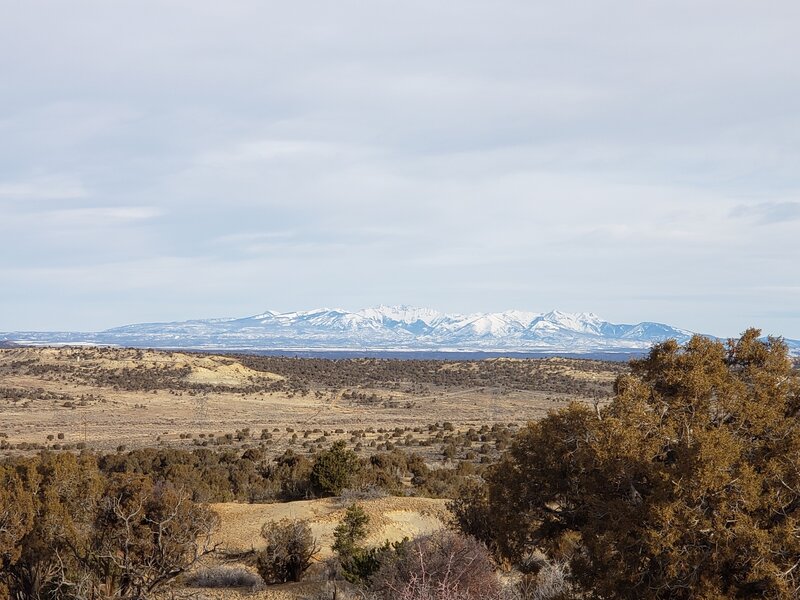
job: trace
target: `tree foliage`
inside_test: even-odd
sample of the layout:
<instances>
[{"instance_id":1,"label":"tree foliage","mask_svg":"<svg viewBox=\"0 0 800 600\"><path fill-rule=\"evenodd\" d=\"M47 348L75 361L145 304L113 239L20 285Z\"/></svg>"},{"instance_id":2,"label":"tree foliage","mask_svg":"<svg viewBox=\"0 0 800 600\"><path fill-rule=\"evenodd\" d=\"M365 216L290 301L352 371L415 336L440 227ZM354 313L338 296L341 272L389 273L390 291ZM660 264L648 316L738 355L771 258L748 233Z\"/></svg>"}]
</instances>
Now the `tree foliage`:
<instances>
[{"instance_id":1,"label":"tree foliage","mask_svg":"<svg viewBox=\"0 0 800 600\"><path fill-rule=\"evenodd\" d=\"M354 475L360 470L360 462L355 452L347 449L345 441L339 440L333 444L330 449L319 454L314 462L311 473L311 483L316 492L323 495L337 495L350 484Z\"/></svg>"},{"instance_id":2,"label":"tree foliage","mask_svg":"<svg viewBox=\"0 0 800 600\"><path fill-rule=\"evenodd\" d=\"M181 573L209 549L210 532L218 525L218 517L207 508L194 504L186 493L166 483L154 484L149 477L128 474L103 478L92 455L52 454L45 453L35 458L15 460L0 466L0 598L8 596L19 599L44 598L79 600L95 597L116 598L144 598Z\"/></svg>"},{"instance_id":3,"label":"tree foliage","mask_svg":"<svg viewBox=\"0 0 800 600\"><path fill-rule=\"evenodd\" d=\"M334 530L334 543L331 549L340 554L351 554L367 538L367 526L370 520L368 515L360 505L356 504L352 504L345 512L344 518Z\"/></svg>"},{"instance_id":4,"label":"tree foliage","mask_svg":"<svg viewBox=\"0 0 800 600\"><path fill-rule=\"evenodd\" d=\"M385 552L371 585L378 598L389 600L403 599L414 600L428 599L433 600L455 600L490 599L498 597L500 586L489 552L484 545L473 538L449 531L441 531L431 535L393 545L390 552Z\"/></svg>"},{"instance_id":5,"label":"tree foliage","mask_svg":"<svg viewBox=\"0 0 800 600\"><path fill-rule=\"evenodd\" d=\"M308 569L314 556L318 553L320 548L307 522L303 520L283 519L276 522L267 522L262 526L261 535L266 543L266 547L258 553L256 566L259 573L266 583L282 583L300 580L303 573Z\"/></svg>"},{"instance_id":6,"label":"tree foliage","mask_svg":"<svg viewBox=\"0 0 800 600\"><path fill-rule=\"evenodd\" d=\"M17 540L16 559L9 562L1 573L5 584L16 597L38 598L46 596L77 597L88 593L91 583L80 557L84 555L93 532L90 521L96 505L101 486L101 478L93 459L85 455L63 454L43 454L35 459L20 459L8 465L16 472L22 492L11 500L10 511L31 510L33 517L24 536Z\"/></svg>"},{"instance_id":7,"label":"tree foliage","mask_svg":"<svg viewBox=\"0 0 800 600\"><path fill-rule=\"evenodd\" d=\"M103 574L102 592L107 596L113 596L141 598L147 596L165 582L182 573L200 557L212 550L210 539L213 531L218 527L219 517L211 511L192 502L188 494L165 483L154 484L148 477L121 473L108 481L94 518L94 532L88 557L95 571Z\"/></svg>"},{"instance_id":8,"label":"tree foliage","mask_svg":"<svg viewBox=\"0 0 800 600\"><path fill-rule=\"evenodd\" d=\"M33 523L35 507L33 495L23 487L23 483L13 469L7 466L0 466L0 573L7 573L16 565L22 551L21 542L33 527ZM8 582L5 577L0 577L0 599L6 599L9 595Z\"/></svg>"},{"instance_id":9,"label":"tree foliage","mask_svg":"<svg viewBox=\"0 0 800 600\"><path fill-rule=\"evenodd\" d=\"M684 347L671 340L655 346L646 358L631 363L631 374L618 378L612 403L598 411L576 404L527 426L489 476L485 504L499 553L518 561L538 545L569 559L576 581L597 598L660 598L797 597L800 583L800 385L781 339L760 340L758 330L750 330L726 344L696 335Z\"/></svg>"},{"instance_id":10,"label":"tree foliage","mask_svg":"<svg viewBox=\"0 0 800 600\"><path fill-rule=\"evenodd\" d=\"M384 546L369 548L364 545L368 533L367 528L370 518L360 505L354 503L346 510L344 518L334 530L334 542L331 549L336 553L343 577L352 583L358 584L368 582L380 566L383 559L394 551L395 547L387 541Z\"/></svg>"}]
</instances>

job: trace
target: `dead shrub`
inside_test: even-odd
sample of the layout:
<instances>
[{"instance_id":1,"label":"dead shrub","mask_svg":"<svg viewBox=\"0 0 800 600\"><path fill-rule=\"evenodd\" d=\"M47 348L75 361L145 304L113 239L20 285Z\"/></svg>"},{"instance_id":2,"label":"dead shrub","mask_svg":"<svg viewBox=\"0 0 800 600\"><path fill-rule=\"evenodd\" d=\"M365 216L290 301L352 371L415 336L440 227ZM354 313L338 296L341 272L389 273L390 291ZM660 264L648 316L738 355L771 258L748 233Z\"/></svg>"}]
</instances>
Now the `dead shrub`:
<instances>
[{"instance_id":1,"label":"dead shrub","mask_svg":"<svg viewBox=\"0 0 800 600\"><path fill-rule=\"evenodd\" d=\"M263 584L262 578L244 568L238 567L216 566L202 569L186 578L186 585L190 587L205 588L233 588L240 587L256 589Z\"/></svg>"},{"instance_id":2,"label":"dead shrub","mask_svg":"<svg viewBox=\"0 0 800 600\"><path fill-rule=\"evenodd\" d=\"M473 538L446 531L438 533L411 541L398 548L394 557L384 562L373 578L372 589L378 597L387 600L415 600L424 598L434 600L472 600L495 598L500 592L500 585L489 553L485 546Z\"/></svg>"},{"instance_id":3,"label":"dead shrub","mask_svg":"<svg viewBox=\"0 0 800 600\"><path fill-rule=\"evenodd\" d=\"M302 520L283 519L277 522L268 522L263 525L261 535L266 540L266 548L258 553L256 559L256 566L259 573L266 583L282 583L299 580L310 565L313 557L320 550L307 522Z\"/></svg>"},{"instance_id":4,"label":"dead shrub","mask_svg":"<svg viewBox=\"0 0 800 600\"><path fill-rule=\"evenodd\" d=\"M562 561L545 562L543 567L535 575L529 574L524 575L517 583L506 590L503 600L566 600L574 597L573 589L569 581L569 564Z\"/></svg>"}]
</instances>

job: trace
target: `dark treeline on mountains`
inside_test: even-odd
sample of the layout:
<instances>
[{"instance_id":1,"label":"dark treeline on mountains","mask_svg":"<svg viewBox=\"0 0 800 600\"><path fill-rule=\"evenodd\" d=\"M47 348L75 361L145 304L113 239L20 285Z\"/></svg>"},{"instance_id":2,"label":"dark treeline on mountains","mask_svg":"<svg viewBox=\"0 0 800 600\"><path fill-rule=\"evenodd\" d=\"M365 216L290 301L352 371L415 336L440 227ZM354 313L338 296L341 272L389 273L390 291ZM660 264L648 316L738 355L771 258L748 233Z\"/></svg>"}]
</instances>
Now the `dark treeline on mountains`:
<instances>
[{"instance_id":1,"label":"dark treeline on mountains","mask_svg":"<svg viewBox=\"0 0 800 600\"><path fill-rule=\"evenodd\" d=\"M578 381L564 372L570 364L569 359L537 360L492 359L481 361L467 361L452 363L433 360L406 360L364 359L333 360L246 355L235 355L238 361L254 370L273 372L306 384L313 382L329 388L360 387L400 387L405 383L418 387L427 385L445 388L474 388L483 387L530 391L534 390L589 395L609 392L605 386L588 381ZM587 372L624 372L627 367L623 364L584 360L580 360L581 369Z\"/></svg>"}]
</instances>

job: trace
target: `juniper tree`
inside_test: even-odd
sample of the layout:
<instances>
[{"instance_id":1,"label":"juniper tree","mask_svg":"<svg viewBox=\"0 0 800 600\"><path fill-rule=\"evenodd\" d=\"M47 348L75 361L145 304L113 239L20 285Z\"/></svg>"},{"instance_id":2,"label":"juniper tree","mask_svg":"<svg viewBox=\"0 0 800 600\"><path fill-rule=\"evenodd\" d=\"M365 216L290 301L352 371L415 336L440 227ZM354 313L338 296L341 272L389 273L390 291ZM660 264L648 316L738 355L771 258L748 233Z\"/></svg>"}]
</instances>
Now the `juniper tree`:
<instances>
[{"instance_id":1,"label":"juniper tree","mask_svg":"<svg viewBox=\"0 0 800 600\"><path fill-rule=\"evenodd\" d=\"M325 495L337 495L350 484L352 477L360 470L360 462L357 455L346 447L346 442L339 440L332 445L331 449L323 452L316 458L311 473L311 483L316 492Z\"/></svg>"},{"instance_id":2,"label":"juniper tree","mask_svg":"<svg viewBox=\"0 0 800 600\"><path fill-rule=\"evenodd\" d=\"M695 335L684 347L672 340L656 345L646 358L632 362L630 374L618 378L612 403L598 411L576 403L524 428L489 476L485 496L476 495L476 505L489 512L493 542L503 556L518 561L537 546L569 559L576 580L588 594L598 598L709 598L746 597L794 598L800 590L800 385L782 339L761 340L759 331L752 329L727 344Z\"/></svg>"}]
</instances>

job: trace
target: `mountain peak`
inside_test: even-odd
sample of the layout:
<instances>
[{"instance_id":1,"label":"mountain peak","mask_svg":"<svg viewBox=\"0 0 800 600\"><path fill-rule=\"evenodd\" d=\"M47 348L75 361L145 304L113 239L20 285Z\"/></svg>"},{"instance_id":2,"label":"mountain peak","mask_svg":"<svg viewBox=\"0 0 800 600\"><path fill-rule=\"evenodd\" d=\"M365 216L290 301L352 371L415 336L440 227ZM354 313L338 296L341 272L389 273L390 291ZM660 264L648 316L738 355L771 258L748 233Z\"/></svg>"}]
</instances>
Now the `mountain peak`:
<instances>
[{"instance_id":1,"label":"mountain peak","mask_svg":"<svg viewBox=\"0 0 800 600\"><path fill-rule=\"evenodd\" d=\"M400 305L388 306L382 304L376 307L359 310L356 314L371 317L375 317L408 324L422 322L429 325L442 316L442 313L432 309L412 306L402 304Z\"/></svg>"},{"instance_id":2,"label":"mountain peak","mask_svg":"<svg viewBox=\"0 0 800 600\"><path fill-rule=\"evenodd\" d=\"M280 313L276 311L271 310L267 310L262 313L253 316L248 318L255 320L260 320L270 318L275 316Z\"/></svg>"},{"instance_id":3,"label":"mountain peak","mask_svg":"<svg viewBox=\"0 0 800 600\"><path fill-rule=\"evenodd\" d=\"M470 314L444 313L430 308L401 305L383 305L354 311L326 308L292 312L266 311L252 317L237 319L215 319L131 325L91 334L70 333L5 335L9 340L39 343L82 343L111 344L135 347L258 350L281 350L464 351L560 353L643 352L656 342L671 338L684 342L691 336L690 332L660 323L619 324L611 323L590 312L570 313L555 309L546 313L518 310Z\"/></svg>"}]
</instances>

